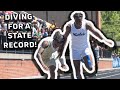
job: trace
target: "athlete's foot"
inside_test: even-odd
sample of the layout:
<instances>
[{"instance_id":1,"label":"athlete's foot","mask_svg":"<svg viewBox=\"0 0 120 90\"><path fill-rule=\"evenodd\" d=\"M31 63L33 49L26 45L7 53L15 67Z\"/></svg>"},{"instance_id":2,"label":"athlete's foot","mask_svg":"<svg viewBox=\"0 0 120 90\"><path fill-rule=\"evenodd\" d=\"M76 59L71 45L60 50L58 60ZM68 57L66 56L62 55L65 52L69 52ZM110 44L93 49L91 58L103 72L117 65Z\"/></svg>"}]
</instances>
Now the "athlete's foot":
<instances>
[{"instance_id":1,"label":"athlete's foot","mask_svg":"<svg viewBox=\"0 0 120 90\"><path fill-rule=\"evenodd\" d=\"M97 74L94 75L97 76Z\"/></svg>"},{"instance_id":2,"label":"athlete's foot","mask_svg":"<svg viewBox=\"0 0 120 90\"><path fill-rule=\"evenodd\" d=\"M91 71L92 69L92 67L87 68Z\"/></svg>"},{"instance_id":3,"label":"athlete's foot","mask_svg":"<svg viewBox=\"0 0 120 90\"><path fill-rule=\"evenodd\" d=\"M84 79L87 79L88 76L84 75Z\"/></svg>"},{"instance_id":4,"label":"athlete's foot","mask_svg":"<svg viewBox=\"0 0 120 90\"><path fill-rule=\"evenodd\" d=\"M73 73L71 73L71 79L74 79Z\"/></svg>"},{"instance_id":5,"label":"athlete's foot","mask_svg":"<svg viewBox=\"0 0 120 90\"><path fill-rule=\"evenodd\" d=\"M60 79L60 73L57 77L57 79Z\"/></svg>"}]
</instances>

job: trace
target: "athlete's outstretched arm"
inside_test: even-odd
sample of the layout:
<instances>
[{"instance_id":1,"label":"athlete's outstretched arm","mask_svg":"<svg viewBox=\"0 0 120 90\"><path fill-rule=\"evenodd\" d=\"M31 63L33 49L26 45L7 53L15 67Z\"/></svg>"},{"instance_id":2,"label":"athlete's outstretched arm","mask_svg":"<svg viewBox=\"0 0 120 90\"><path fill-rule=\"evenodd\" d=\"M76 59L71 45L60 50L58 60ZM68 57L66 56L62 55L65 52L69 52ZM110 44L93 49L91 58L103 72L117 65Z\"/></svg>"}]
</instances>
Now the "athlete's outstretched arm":
<instances>
[{"instance_id":1,"label":"athlete's outstretched arm","mask_svg":"<svg viewBox=\"0 0 120 90\"><path fill-rule=\"evenodd\" d=\"M93 23L91 21L87 21L86 28L89 30L91 35L99 41L103 43L104 43L110 47L113 47L114 46L114 42L111 40L106 38L104 35L99 29L95 27Z\"/></svg>"}]
</instances>

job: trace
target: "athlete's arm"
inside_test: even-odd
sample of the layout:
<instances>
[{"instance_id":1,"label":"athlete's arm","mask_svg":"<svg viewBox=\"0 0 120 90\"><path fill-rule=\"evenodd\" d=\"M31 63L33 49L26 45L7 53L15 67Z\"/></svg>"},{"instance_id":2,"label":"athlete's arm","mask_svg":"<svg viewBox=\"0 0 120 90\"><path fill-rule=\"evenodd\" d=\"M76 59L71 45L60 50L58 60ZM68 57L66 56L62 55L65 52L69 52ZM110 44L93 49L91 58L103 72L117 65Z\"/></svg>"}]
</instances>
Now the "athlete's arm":
<instances>
[{"instance_id":1,"label":"athlete's arm","mask_svg":"<svg viewBox=\"0 0 120 90\"><path fill-rule=\"evenodd\" d=\"M44 41L41 46L38 52L37 57L38 55L38 60L39 60L44 69L48 70L48 68L44 63L42 57L43 56L41 56L44 51L45 48L48 47L48 42L46 41Z\"/></svg>"},{"instance_id":2,"label":"athlete's arm","mask_svg":"<svg viewBox=\"0 0 120 90\"><path fill-rule=\"evenodd\" d=\"M61 64L60 70L61 69L63 71L68 71L69 69L68 65L67 64L65 60L64 62L65 58L66 57L62 57L60 58L59 59L59 60Z\"/></svg>"},{"instance_id":3,"label":"athlete's arm","mask_svg":"<svg viewBox=\"0 0 120 90\"><path fill-rule=\"evenodd\" d=\"M114 42L111 40L106 38L100 30L96 28L92 22L91 21L87 21L86 25L87 31L88 29L91 33L90 34L99 41L104 43L110 47L113 47L114 46Z\"/></svg>"},{"instance_id":4,"label":"athlete's arm","mask_svg":"<svg viewBox=\"0 0 120 90\"><path fill-rule=\"evenodd\" d=\"M64 43L63 48L64 48L62 52L62 55L65 56L65 54L68 44L69 40L67 40L69 35L71 31L71 27L70 24L67 23L64 27L63 35L64 39Z\"/></svg>"},{"instance_id":5,"label":"athlete's arm","mask_svg":"<svg viewBox=\"0 0 120 90\"><path fill-rule=\"evenodd\" d=\"M64 35L65 43L71 31L71 27L69 23L65 28L65 29L64 33L65 31Z\"/></svg>"}]
</instances>

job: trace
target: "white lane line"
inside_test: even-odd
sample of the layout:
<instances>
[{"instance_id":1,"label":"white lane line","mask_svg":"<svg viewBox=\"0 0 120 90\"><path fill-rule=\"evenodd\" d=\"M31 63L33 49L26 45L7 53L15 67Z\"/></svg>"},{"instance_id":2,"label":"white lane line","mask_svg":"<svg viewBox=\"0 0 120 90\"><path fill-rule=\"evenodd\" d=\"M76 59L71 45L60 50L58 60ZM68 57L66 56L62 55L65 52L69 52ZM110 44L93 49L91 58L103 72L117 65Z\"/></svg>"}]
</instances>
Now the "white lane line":
<instances>
[{"instance_id":1,"label":"white lane line","mask_svg":"<svg viewBox=\"0 0 120 90\"><path fill-rule=\"evenodd\" d=\"M100 74L96 74L100 76L103 75L111 73L112 74L113 73L120 72L120 71L110 71L103 73L101 72Z\"/></svg>"},{"instance_id":2,"label":"white lane line","mask_svg":"<svg viewBox=\"0 0 120 90\"><path fill-rule=\"evenodd\" d=\"M10 78L13 79L45 79L45 77L43 76L28 76L30 77L26 77L14 78Z\"/></svg>"},{"instance_id":3,"label":"white lane line","mask_svg":"<svg viewBox=\"0 0 120 90\"><path fill-rule=\"evenodd\" d=\"M105 71L103 72L104 71L100 72L97 72L100 74L97 74L97 77L102 76L100 75L110 74L120 72L120 71L116 71L118 69L120 69L120 68L116 68L112 69L106 69L107 70ZM70 74L66 76L61 76L60 79L71 78ZM108 72L105 72L107 71L108 70ZM113 71L114 69L115 71ZM115 75L116 74L114 74L114 75ZM100 78L98 78L98 79L99 79Z\"/></svg>"},{"instance_id":4,"label":"white lane line","mask_svg":"<svg viewBox=\"0 0 120 90\"><path fill-rule=\"evenodd\" d=\"M120 72L120 71L113 71L115 72L110 71L109 72L98 74L97 73L97 77L102 76L100 75L110 74L118 72ZM61 76L60 79L64 79L71 78L71 76L69 75L65 76Z\"/></svg>"},{"instance_id":5,"label":"white lane line","mask_svg":"<svg viewBox=\"0 0 120 90\"><path fill-rule=\"evenodd\" d=\"M70 78L71 80L71 76L63 76L59 78L61 79L65 79Z\"/></svg>"},{"instance_id":6,"label":"white lane line","mask_svg":"<svg viewBox=\"0 0 120 90\"><path fill-rule=\"evenodd\" d=\"M103 72L107 70L113 70L120 69L120 67L116 68L110 68L104 69L100 69L97 71L102 71Z\"/></svg>"},{"instance_id":7,"label":"white lane line","mask_svg":"<svg viewBox=\"0 0 120 90\"><path fill-rule=\"evenodd\" d=\"M115 74L103 77L97 78L95 79L106 79L104 78L108 79L106 78L111 77L115 76L120 75L120 73L116 74Z\"/></svg>"}]
</instances>

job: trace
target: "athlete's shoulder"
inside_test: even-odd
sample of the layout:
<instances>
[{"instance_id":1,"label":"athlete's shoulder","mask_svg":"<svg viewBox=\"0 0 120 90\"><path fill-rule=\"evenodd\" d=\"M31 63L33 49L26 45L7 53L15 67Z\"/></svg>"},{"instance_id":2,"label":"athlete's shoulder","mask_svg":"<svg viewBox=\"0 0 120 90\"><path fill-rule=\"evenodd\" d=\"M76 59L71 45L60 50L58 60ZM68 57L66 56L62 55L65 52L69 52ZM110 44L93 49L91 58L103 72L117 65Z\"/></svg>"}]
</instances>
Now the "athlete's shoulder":
<instances>
[{"instance_id":1,"label":"athlete's shoulder","mask_svg":"<svg viewBox=\"0 0 120 90\"><path fill-rule=\"evenodd\" d=\"M65 23L66 28L68 25L68 27L72 25L74 22L75 21L71 20Z\"/></svg>"},{"instance_id":2,"label":"athlete's shoulder","mask_svg":"<svg viewBox=\"0 0 120 90\"><path fill-rule=\"evenodd\" d=\"M84 22L85 21L87 25L92 25L94 23L90 20L86 20L85 18Z\"/></svg>"},{"instance_id":3,"label":"athlete's shoulder","mask_svg":"<svg viewBox=\"0 0 120 90\"><path fill-rule=\"evenodd\" d=\"M86 22L86 28L90 30L92 30L96 28L94 23L92 21L88 20Z\"/></svg>"},{"instance_id":4,"label":"athlete's shoulder","mask_svg":"<svg viewBox=\"0 0 120 90\"><path fill-rule=\"evenodd\" d=\"M51 41L52 38L49 36L50 37L43 38L43 41Z\"/></svg>"},{"instance_id":5,"label":"athlete's shoulder","mask_svg":"<svg viewBox=\"0 0 120 90\"><path fill-rule=\"evenodd\" d=\"M45 37L47 38L43 38L39 43L38 46L41 46L45 43L49 43L53 40L52 39L51 37Z\"/></svg>"}]
</instances>

